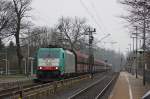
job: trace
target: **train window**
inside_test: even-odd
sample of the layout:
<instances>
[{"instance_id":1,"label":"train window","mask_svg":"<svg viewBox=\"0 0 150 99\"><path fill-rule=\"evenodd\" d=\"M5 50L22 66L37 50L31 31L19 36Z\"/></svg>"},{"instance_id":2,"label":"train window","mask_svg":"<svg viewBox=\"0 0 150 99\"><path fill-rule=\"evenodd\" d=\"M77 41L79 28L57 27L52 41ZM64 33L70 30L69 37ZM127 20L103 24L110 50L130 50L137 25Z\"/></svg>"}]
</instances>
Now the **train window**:
<instances>
[{"instance_id":1,"label":"train window","mask_svg":"<svg viewBox=\"0 0 150 99\"><path fill-rule=\"evenodd\" d=\"M63 56L64 59L64 52L62 56Z\"/></svg>"},{"instance_id":2,"label":"train window","mask_svg":"<svg viewBox=\"0 0 150 99\"><path fill-rule=\"evenodd\" d=\"M39 53L39 57L42 58L59 58L59 52L57 51L50 51L46 50L48 51L42 51Z\"/></svg>"}]
</instances>

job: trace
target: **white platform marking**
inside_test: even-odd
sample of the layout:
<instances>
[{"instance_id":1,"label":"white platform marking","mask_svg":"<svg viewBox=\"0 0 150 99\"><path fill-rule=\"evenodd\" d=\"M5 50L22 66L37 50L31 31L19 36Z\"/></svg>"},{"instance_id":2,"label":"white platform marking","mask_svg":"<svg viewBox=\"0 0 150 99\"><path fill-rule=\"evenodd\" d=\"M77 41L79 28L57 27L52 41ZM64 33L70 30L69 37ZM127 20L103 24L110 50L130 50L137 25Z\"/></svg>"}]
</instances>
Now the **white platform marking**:
<instances>
[{"instance_id":1,"label":"white platform marking","mask_svg":"<svg viewBox=\"0 0 150 99\"><path fill-rule=\"evenodd\" d=\"M129 80L127 76L128 75L125 75L126 81L127 79L129 89L129 93L130 99L133 99L132 90L131 91L131 86L129 82Z\"/></svg>"}]
</instances>

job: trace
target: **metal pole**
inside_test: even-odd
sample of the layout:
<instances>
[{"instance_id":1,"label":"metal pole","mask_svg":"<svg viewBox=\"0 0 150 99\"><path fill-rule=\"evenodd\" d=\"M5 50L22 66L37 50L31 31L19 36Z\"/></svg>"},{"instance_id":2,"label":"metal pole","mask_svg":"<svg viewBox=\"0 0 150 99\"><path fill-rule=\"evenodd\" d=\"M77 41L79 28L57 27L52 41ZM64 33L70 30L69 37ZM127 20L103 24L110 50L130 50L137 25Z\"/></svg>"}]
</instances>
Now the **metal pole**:
<instances>
[{"instance_id":1,"label":"metal pole","mask_svg":"<svg viewBox=\"0 0 150 99\"><path fill-rule=\"evenodd\" d=\"M25 75L27 72L27 67L26 58L24 59L25 65L24 64L25 68L24 66L25 71Z\"/></svg>"},{"instance_id":2,"label":"metal pole","mask_svg":"<svg viewBox=\"0 0 150 99\"><path fill-rule=\"evenodd\" d=\"M131 51L131 44L129 44L129 56L130 68L130 73L132 73L132 64Z\"/></svg>"},{"instance_id":3,"label":"metal pole","mask_svg":"<svg viewBox=\"0 0 150 99\"><path fill-rule=\"evenodd\" d=\"M89 30L89 71L91 74L92 61L92 41L91 36L92 38L92 31Z\"/></svg>"},{"instance_id":4,"label":"metal pole","mask_svg":"<svg viewBox=\"0 0 150 99\"><path fill-rule=\"evenodd\" d=\"M6 68L6 72L5 70L7 76L8 73L8 69L7 62L7 47L6 50L5 56Z\"/></svg>"},{"instance_id":5,"label":"metal pole","mask_svg":"<svg viewBox=\"0 0 150 99\"><path fill-rule=\"evenodd\" d=\"M32 37L31 32L30 34L30 29L28 29L29 36L28 39L28 45L27 43L28 49L26 50L28 50L27 54L28 52L27 56L27 60L26 69L26 73L29 74L29 68L30 60L29 62L30 52L30 44L31 40L30 37Z\"/></svg>"},{"instance_id":6,"label":"metal pole","mask_svg":"<svg viewBox=\"0 0 150 99\"><path fill-rule=\"evenodd\" d=\"M134 53L134 38L136 37L133 37L133 55Z\"/></svg>"},{"instance_id":7,"label":"metal pole","mask_svg":"<svg viewBox=\"0 0 150 99\"><path fill-rule=\"evenodd\" d=\"M143 85L145 85L145 60L144 62L145 58L145 50L146 48L145 41L146 37L145 39L146 34L145 36L146 32L146 4L145 6L146 0L144 2L144 18L143 22L144 20L143 25Z\"/></svg>"},{"instance_id":8,"label":"metal pole","mask_svg":"<svg viewBox=\"0 0 150 99\"><path fill-rule=\"evenodd\" d=\"M105 56L106 51L105 53L105 47L104 49L104 59L106 59L106 54ZM105 66L104 65L105 68L105 72L106 70L106 63Z\"/></svg>"},{"instance_id":9,"label":"metal pole","mask_svg":"<svg viewBox=\"0 0 150 99\"><path fill-rule=\"evenodd\" d=\"M89 71L91 75L91 79L93 75L93 71L91 70L93 70L93 66L94 58L92 47L94 37L93 36L93 32L96 32L96 29L92 30L94 31L90 30L90 27L88 33L89 31Z\"/></svg>"},{"instance_id":10,"label":"metal pole","mask_svg":"<svg viewBox=\"0 0 150 99\"><path fill-rule=\"evenodd\" d=\"M33 74L33 59L31 59L31 77Z\"/></svg>"},{"instance_id":11,"label":"metal pole","mask_svg":"<svg viewBox=\"0 0 150 99\"><path fill-rule=\"evenodd\" d=\"M26 65L27 63L26 67L26 71L29 76L29 69L30 61L29 60L30 54L29 50L30 46L29 48L30 39L29 41L30 37L28 40L27 49L27 60L25 61L27 61ZM25 69L25 68L24 67L24 69Z\"/></svg>"},{"instance_id":12,"label":"metal pole","mask_svg":"<svg viewBox=\"0 0 150 99\"><path fill-rule=\"evenodd\" d=\"M8 72L8 76L10 73L9 61L7 60Z\"/></svg>"},{"instance_id":13,"label":"metal pole","mask_svg":"<svg viewBox=\"0 0 150 99\"><path fill-rule=\"evenodd\" d=\"M134 51L134 38L136 37L133 37L133 54L132 59L133 57L133 63L134 63L135 52ZM136 67L135 65L135 68L133 64L133 74L135 73Z\"/></svg>"},{"instance_id":14,"label":"metal pole","mask_svg":"<svg viewBox=\"0 0 150 99\"><path fill-rule=\"evenodd\" d=\"M5 73L7 76L7 68L8 70L7 65L7 60L5 58L5 65L6 63L5 67L6 65L5 69Z\"/></svg>"},{"instance_id":15,"label":"metal pole","mask_svg":"<svg viewBox=\"0 0 150 99\"><path fill-rule=\"evenodd\" d=\"M120 66L120 70L118 71L121 71L122 67L122 62L123 60L121 55Z\"/></svg>"},{"instance_id":16,"label":"metal pole","mask_svg":"<svg viewBox=\"0 0 150 99\"><path fill-rule=\"evenodd\" d=\"M131 44L129 44L129 50L131 54Z\"/></svg>"},{"instance_id":17,"label":"metal pole","mask_svg":"<svg viewBox=\"0 0 150 99\"><path fill-rule=\"evenodd\" d=\"M138 58L137 54L139 53L137 53L138 45L138 36L137 29L137 25L136 27L136 78L138 78L138 73L137 75L138 67Z\"/></svg>"}]
</instances>

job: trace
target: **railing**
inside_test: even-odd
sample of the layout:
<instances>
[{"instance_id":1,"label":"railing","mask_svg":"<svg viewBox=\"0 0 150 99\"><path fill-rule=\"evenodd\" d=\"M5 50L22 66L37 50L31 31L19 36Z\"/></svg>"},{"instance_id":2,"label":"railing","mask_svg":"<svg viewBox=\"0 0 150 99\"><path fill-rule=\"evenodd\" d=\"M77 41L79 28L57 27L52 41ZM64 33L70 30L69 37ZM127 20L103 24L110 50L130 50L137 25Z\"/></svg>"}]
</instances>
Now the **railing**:
<instances>
[{"instance_id":1,"label":"railing","mask_svg":"<svg viewBox=\"0 0 150 99\"><path fill-rule=\"evenodd\" d=\"M25 86L33 84L33 83L32 79L29 79L25 80L19 80L8 82L4 82L0 83L0 92L4 90L5 90L18 87L23 86Z\"/></svg>"},{"instance_id":2,"label":"railing","mask_svg":"<svg viewBox=\"0 0 150 99\"><path fill-rule=\"evenodd\" d=\"M28 88L20 88L20 90L14 91L4 96L7 98L10 99L19 99L17 98L24 99L46 99L51 95L55 93L56 91L60 89L69 86L67 87L71 86L77 82L81 81L82 80L88 79L89 78L89 74L85 75L84 75L77 77L71 78L59 81L57 81L49 83L39 85L30 87Z\"/></svg>"}]
</instances>

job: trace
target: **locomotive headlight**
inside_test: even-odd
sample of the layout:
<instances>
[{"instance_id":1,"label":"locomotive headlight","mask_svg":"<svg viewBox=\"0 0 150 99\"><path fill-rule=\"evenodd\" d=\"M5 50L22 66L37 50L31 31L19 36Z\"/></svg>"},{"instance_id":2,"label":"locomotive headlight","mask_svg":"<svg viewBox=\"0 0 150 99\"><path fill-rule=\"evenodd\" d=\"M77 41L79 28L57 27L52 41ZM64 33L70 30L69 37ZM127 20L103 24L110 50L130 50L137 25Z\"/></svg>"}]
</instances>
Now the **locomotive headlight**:
<instances>
[{"instance_id":1,"label":"locomotive headlight","mask_svg":"<svg viewBox=\"0 0 150 99\"><path fill-rule=\"evenodd\" d=\"M42 69L42 67L39 68Z\"/></svg>"},{"instance_id":2,"label":"locomotive headlight","mask_svg":"<svg viewBox=\"0 0 150 99\"><path fill-rule=\"evenodd\" d=\"M55 68L58 69L58 67Z\"/></svg>"}]
</instances>

